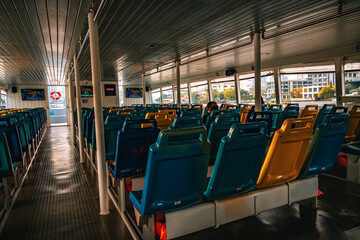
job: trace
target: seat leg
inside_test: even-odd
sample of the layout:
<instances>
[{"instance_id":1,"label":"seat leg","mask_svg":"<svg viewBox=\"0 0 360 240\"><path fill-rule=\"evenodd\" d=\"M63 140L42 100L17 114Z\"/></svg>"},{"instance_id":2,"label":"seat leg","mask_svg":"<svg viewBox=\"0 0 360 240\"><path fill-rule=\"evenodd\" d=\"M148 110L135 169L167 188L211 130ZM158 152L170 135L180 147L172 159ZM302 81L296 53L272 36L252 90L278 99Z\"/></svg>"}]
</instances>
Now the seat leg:
<instances>
[{"instance_id":1,"label":"seat leg","mask_svg":"<svg viewBox=\"0 0 360 240\"><path fill-rule=\"evenodd\" d=\"M155 225L155 214L148 216L147 220L147 224L144 224L143 227L143 239L146 240L155 240L156 236Z\"/></svg>"},{"instance_id":2,"label":"seat leg","mask_svg":"<svg viewBox=\"0 0 360 240\"><path fill-rule=\"evenodd\" d=\"M9 209L11 205L11 195L10 182L9 184L8 179L7 177L3 177L2 180L3 180L4 188L4 207L5 209Z\"/></svg>"},{"instance_id":3,"label":"seat leg","mask_svg":"<svg viewBox=\"0 0 360 240\"><path fill-rule=\"evenodd\" d=\"M125 212L126 210L126 191L125 182L125 178L121 178L123 179L120 179L120 183L119 183L117 188L118 198L118 205L121 212Z\"/></svg>"},{"instance_id":4,"label":"seat leg","mask_svg":"<svg viewBox=\"0 0 360 240\"><path fill-rule=\"evenodd\" d=\"M318 208L318 206L317 197L312 197L314 198L310 198L299 202L299 203L301 207L305 207L310 209L314 209L314 210Z\"/></svg>"}]
</instances>

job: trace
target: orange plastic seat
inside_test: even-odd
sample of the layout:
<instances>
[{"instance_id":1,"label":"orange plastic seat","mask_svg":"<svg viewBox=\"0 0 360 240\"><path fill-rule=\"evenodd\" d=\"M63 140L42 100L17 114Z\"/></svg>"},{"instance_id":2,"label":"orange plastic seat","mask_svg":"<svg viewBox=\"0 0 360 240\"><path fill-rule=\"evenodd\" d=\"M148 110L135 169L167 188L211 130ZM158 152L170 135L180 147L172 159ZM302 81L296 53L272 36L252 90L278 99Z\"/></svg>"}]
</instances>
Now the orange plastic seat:
<instances>
[{"instance_id":1,"label":"orange plastic seat","mask_svg":"<svg viewBox=\"0 0 360 240\"><path fill-rule=\"evenodd\" d=\"M157 122L158 127L162 130L167 129L171 124L172 126L173 120L170 115L166 112L156 112L154 113L147 113L145 117L145 119L155 119ZM151 125L147 124L142 124L142 128L148 127Z\"/></svg>"},{"instance_id":2,"label":"orange plastic seat","mask_svg":"<svg viewBox=\"0 0 360 240\"><path fill-rule=\"evenodd\" d=\"M162 113L166 113L171 120L173 120L177 117L176 110L172 109L168 109L170 110L160 110L157 112Z\"/></svg>"},{"instance_id":3,"label":"orange plastic seat","mask_svg":"<svg viewBox=\"0 0 360 240\"><path fill-rule=\"evenodd\" d=\"M311 117L315 120L317 116L318 112L318 105L306 105L304 109L301 112L299 118L310 117Z\"/></svg>"},{"instance_id":4,"label":"orange plastic seat","mask_svg":"<svg viewBox=\"0 0 360 240\"><path fill-rule=\"evenodd\" d=\"M349 112L350 117L349 126L347 132L346 131L345 141L349 142L350 141L356 138L359 133L360 127L360 105L354 105L350 111Z\"/></svg>"},{"instance_id":5,"label":"orange plastic seat","mask_svg":"<svg viewBox=\"0 0 360 240\"><path fill-rule=\"evenodd\" d=\"M241 110L240 113L241 119L239 120L243 123L246 123L246 121L248 113L255 105L244 105Z\"/></svg>"},{"instance_id":6,"label":"orange plastic seat","mask_svg":"<svg viewBox=\"0 0 360 240\"><path fill-rule=\"evenodd\" d=\"M258 179L256 188L260 188L272 186L284 183L296 179L300 172L304 163L306 154L308 150L313 130L313 120L310 116L306 118L292 119L286 119L279 130L276 131L267 154Z\"/></svg>"}]
</instances>

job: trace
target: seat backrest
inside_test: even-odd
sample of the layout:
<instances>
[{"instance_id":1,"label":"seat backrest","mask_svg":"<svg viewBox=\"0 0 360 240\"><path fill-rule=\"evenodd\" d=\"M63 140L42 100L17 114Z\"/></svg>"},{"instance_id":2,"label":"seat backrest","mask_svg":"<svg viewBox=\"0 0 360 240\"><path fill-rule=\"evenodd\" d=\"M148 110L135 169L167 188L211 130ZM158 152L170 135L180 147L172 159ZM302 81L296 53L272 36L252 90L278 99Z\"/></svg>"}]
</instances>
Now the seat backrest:
<instances>
[{"instance_id":1,"label":"seat backrest","mask_svg":"<svg viewBox=\"0 0 360 240\"><path fill-rule=\"evenodd\" d=\"M299 106L288 106L290 105L286 106L284 110L281 114L278 121L277 122L277 129L279 129L282 125L284 121L284 120L289 119L293 119L298 118L299 114Z\"/></svg>"},{"instance_id":2,"label":"seat backrest","mask_svg":"<svg viewBox=\"0 0 360 240\"><path fill-rule=\"evenodd\" d=\"M203 105L201 104L193 104L192 107L192 109L203 109Z\"/></svg>"},{"instance_id":3,"label":"seat backrest","mask_svg":"<svg viewBox=\"0 0 360 240\"><path fill-rule=\"evenodd\" d=\"M0 177L6 177L13 176L13 168L11 160L10 150L9 150L6 138L6 135L4 131L0 131Z\"/></svg>"},{"instance_id":4,"label":"seat backrest","mask_svg":"<svg viewBox=\"0 0 360 240\"><path fill-rule=\"evenodd\" d=\"M187 117L181 116L183 117L176 117L172 125L168 127L170 128L168 129L188 128L194 127L203 126L203 122L201 117L199 116L191 116Z\"/></svg>"},{"instance_id":5,"label":"seat backrest","mask_svg":"<svg viewBox=\"0 0 360 240\"><path fill-rule=\"evenodd\" d=\"M212 200L224 197L249 191L254 189L262 166L264 161L265 153L268 141L267 130L267 124L264 122L259 122L257 123L252 123L242 124L240 123L232 124L228 135L224 136L221 141L219 149L209 183L204 195L208 200Z\"/></svg>"},{"instance_id":6,"label":"seat backrest","mask_svg":"<svg viewBox=\"0 0 360 240\"><path fill-rule=\"evenodd\" d=\"M274 136L263 165L257 183L257 188L267 187L284 183L295 179L298 175L303 165L313 131L312 126L314 120L310 117L306 118L294 119L286 119L280 129L275 132Z\"/></svg>"},{"instance_id":7,"label":"seat backrest","mask_svg":"<svg viewBox=\"0 0 360 240\"><path fill-rule=\"evenodd\" d=\"M306 105L304 109L301 112L299 116L301 118L308 117L312 117L314 120L314 122L316 118L318 113L318 105Z\"/></svg>"},{"instance_id":8,"label":"seat backrest","mask_svg":"<svg viewBox=\"0 0 360 240\"><path fill-rule=\"evenodd\" d=\"M206 185L206 178L208 166L209 152L210 144L207 140L205 127L198 127L189 129L177 129L161 131L155 144L150 147L141 204L143 208L139 211L142 216L152 214L158 212L164 212L181 208L201 202ZM192 134L199 134L199 138L181 142L171 142L171 140L180 137L184 137Z\"/></svg>"},{"instance_id":9,"label":"seat backrest","mask_svg":"<svg viewBox=\"0 0 360 240\"><path fill-rule=\"evenodd\" d=\"M230 109L237 109L240 107L237 105L227 105L225 109L227 110Z\"/></svg>"},{"instance_id":10,"label":"seat backrest","mask_svg":"<svg viewBox=\"0 0 360 240\"><path fill-rule=\"evenodd\" d=\"M270 107L270 104L262 104L261 106L261 110L264 111L268 111Z\"/></svg>"},{"instance_id":11,"label":"seat backrest","mask_svg":"<svg viewBox=\"0 0 360 240\"><path fill-rule=\"evenodd\" d=\"M217 115L215 120L211 125L208 132L208 139L211 143L210 156L209 164L211 165L214 164L221 140L223 137L227 135L232 124L236 123L240 123L240 115L238 114L220 114L218 115Z\"/></svg>"},{"instance_id":12,"label":"seat backrest","mask_svg":"<svg viewBox=\"0 0 360 240\"><path fill-rule=\"evenodd\" d=\"M334 106L331 110L329 114L333 115L334 114L340 114L347 113L348 111L348 107L342 106Z\"/></svg>"},{"instance_id":13,"label":"seat backrest","mask_svg":"<svg viewBox=\"0 0 360 240\"><path fill-rule=\"evenodd\" d=\"M222 114L228 111L224 110L212 110L210 114L207 116L205 126L208 131L209 131L211 124L212 123L215 121L217 115Z\"/></svg>"},{"instance_id":14,"label":"seat backrest","mask_svg":"<svg viewBox=\"0 0 360 240\"><path fill-rule=\"evenodd\" d=\"M115 170L115 178L122 178L127 177L136 176L145 172L148 156L149 148L151 144L155 143L157 138L160 131L155 120L130 120L126 121L122 129L118 131L116 145ZM150 127L140 127L145 124Z\"/></svg>"},{"instance_id":15,"label":"seat backrest","mask_svg":"<svg viewBox=\"0 0 360 240\"><path fill-rule=\"evenodd\" d=\"M117 138L118 131L123 128L124 124L127 120L123 119L120 119L120 120L107 123L104 124L105 147L105 152L106 158L107 160L111 159L115 159L116 148Z\"/></svg>"},{"instance_id":16,"label":"seat backrest","mask_svg":"<svg viewBox=\"0 0 360 240\"><path fill-rule=\"evenodd\" d=\"M349 112L350 117L348 130L347 130L345 138L346 141L350 141L354 139L359 135L360 125L360 105L354 105L350 111Z\"/></svg>"},{"instance_id":17,"label":"seat backrest","mask_svg":"<svg viewBox=\"0 0 360 240\"><path fill-rule=\"evenodd\" d=\"M241 121L242 123L246 123L247 116L249 112L250 111L255 109L255 105L244 105L241 110L240 113L241 117Z\"/></svg>"},{"instance_id":18,"label":"seat backrest","mask_svg":"<svg viewBox=\"0 0 360 240\"><path fill-rule=\"evenodd\" d=\"M12 162L18 162L18 161L22 162L23 160L23 154L20 139L18 131L17 126L13 125L7 126L4 125L0 126L0 131L6 132L5 133L6 137L11 156Z\"/></svg>"},{"instance_id":19,"label":"seat backrest","mask_svg":"<svg viewBox=\"0 0 360 240\"><path fill-rule=\"evenodd\" d=\"M152 113L147 113L145 119L155 119L157 122L157 124L160 129L161 130L168 129L168 128L172 123L173 125L173 121L166 112L156 112ZM150 127L150 124L143 124L143 127Z\"/></svg>"},{"instance_id":20,"label":"seat backrest","mask_svg":"<svg viewBox=\"0 0 360 240\"><path fill-rule=\"evenodd\" d=\"M324 119L331 111L334 106L335 108L335 104L324 104L322 108L319 110L318 114L314 123L314 131L318 125L322 123Z\"/></svg>"},{"instance_id":21,"label":"seat backrest","mask_svg":"<svg viewBox=\"0 0 360 240\"><path fill-rule=\"evenodd\" d=\"M273 122L272 117L272 113L273 112L269 111L256 112L255 111L250 114L252 115L248 115L247 123L248 122L262 122L262 121L266 122L268 126L267 131L268 131L267 134L269 134L271 130L272 126L272 122Z\"/></svg>"},{"instance_id":22,"label":"seat backrest","mask_svg":"<svg viewBox=\"0 0 360 240\"><path fill-rule=\"evenodd\" d=\"M127 120L128 120L131 118L127 115L120 115L110 114L110 116L109 114L104 122L104 124L108 124L114 122L122 121Z\"/></svg>"},{"instance_id":23,"label":"seat backrest","mask_svg":"<svg viewBox=\"0 0 360 240\"><path fill-rule=\"evenodd\" d=\"M349 123L349 114L339 114L337 115L330 115L326 116L322 123L316 129L311 141L300 176L311 176L325 172L331 170L335 163L342 146Z\"/></svg>"},{"instance_id":24,"label":"seat backrest","mask_svg":"<svg viewBox=\"0 0 360 240\"><path fill-rule=\"evenodd\" d=\"M159 110L159 113L163 113L167 114L170 119L174 120L177 116L176 110L174 109L169 109L165 110Z\"/></svg>"},{"instance_id":25,"label":"seat backrest","mask_svg":"<svg viewBox=\"0 0 360 240\"><path fill-rule=\"evenodd\" d=\"M181 104L181 108L183 109L187 109L191 108L191 105L189 104Z\"/></svg>"},{"instance_id":26,"label":"seat backrest","mask_svg":"<svg viewBox=\"0 0 360 240\"><path fill-rule=\"evenodd\" d=\"M281 109L282 111L282 104L272 104L274 105L270 105L269 110L270 111L274 110L275 109Z\"/></svg>"},{"instance_id":27,"label":"seat backrest","mask_svg":"<svg viewBox=\"0 0 360 240\"><path fill-rule=\"evenodd\" d=\"M185 117L200 116L202 115L202 109L200 108L192 108L190 109L183 109L180 115L181 117Z\"/></svg>"}]
</instances>

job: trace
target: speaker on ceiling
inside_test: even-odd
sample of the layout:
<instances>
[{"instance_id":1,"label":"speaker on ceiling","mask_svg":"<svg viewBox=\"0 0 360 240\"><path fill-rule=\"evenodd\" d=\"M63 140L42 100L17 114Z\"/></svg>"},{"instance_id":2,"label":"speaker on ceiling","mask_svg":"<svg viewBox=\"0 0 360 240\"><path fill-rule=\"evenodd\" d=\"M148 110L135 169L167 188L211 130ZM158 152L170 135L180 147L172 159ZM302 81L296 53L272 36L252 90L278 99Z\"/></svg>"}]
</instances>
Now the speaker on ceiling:
<instances>
[{"instance_id":1,"label":"speaker on ceiling","mask_svg":"<svg viewBox=\"0 0 360 240\"><path fill-rule=\"evenodd\" d=\"M12 87L12 93L17 93L17 87Z\"/></svg>"}]
</instances>

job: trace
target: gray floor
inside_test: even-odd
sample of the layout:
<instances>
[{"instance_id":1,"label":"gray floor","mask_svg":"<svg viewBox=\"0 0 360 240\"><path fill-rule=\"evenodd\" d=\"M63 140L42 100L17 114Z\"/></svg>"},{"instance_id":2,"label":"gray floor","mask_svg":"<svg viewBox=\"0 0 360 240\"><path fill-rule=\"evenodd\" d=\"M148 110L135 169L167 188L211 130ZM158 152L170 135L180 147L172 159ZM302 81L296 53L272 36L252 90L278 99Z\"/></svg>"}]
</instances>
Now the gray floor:
<instances>
[{"instance_id":1,"label":"gray floor","mask_svg":"<svg viewBox=\"0 0 360 240\"><path fill-rule=\"evenodd\" d=\"M91 167L86 164L80 164L78 153L69 137L69 129L66 127L50 127L47 132L39 152L39 157L33 164L27 179L26 179L6 224L0 236L0 240L11 239L59 239L63 240L70 239L132 239L120 216L111 203L111 213L106 216L100 216L98 203L97 182Z\"/></svg>"}]
</instances>

